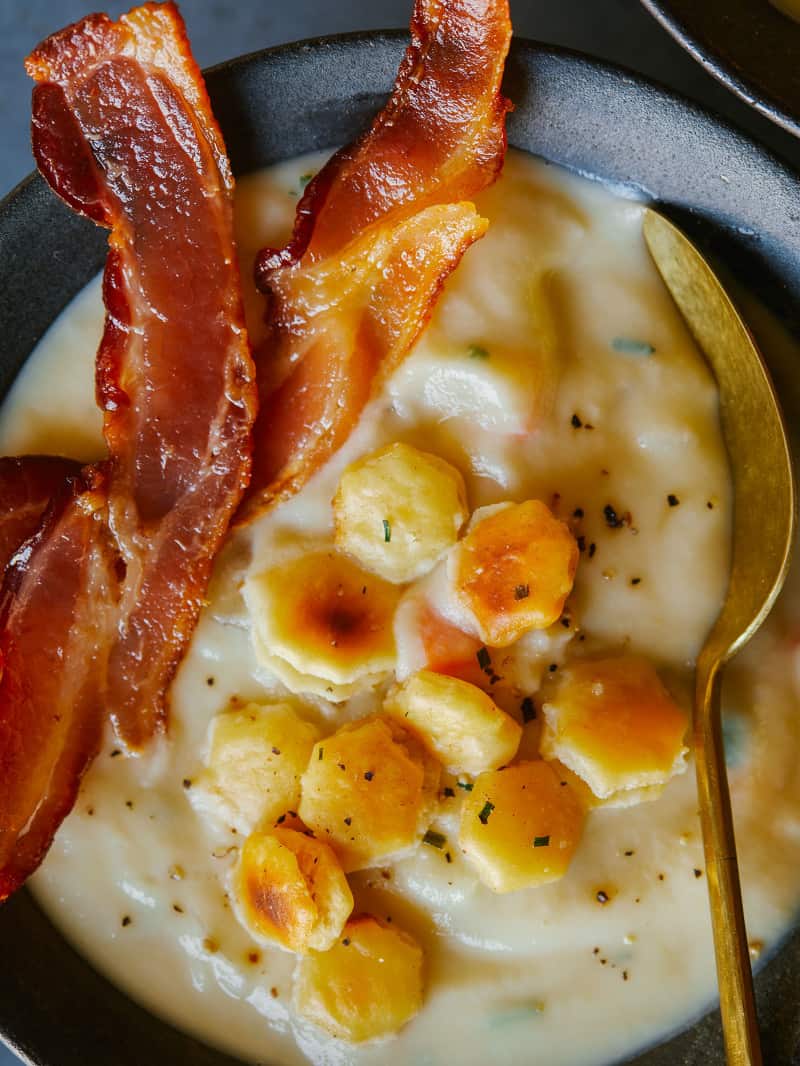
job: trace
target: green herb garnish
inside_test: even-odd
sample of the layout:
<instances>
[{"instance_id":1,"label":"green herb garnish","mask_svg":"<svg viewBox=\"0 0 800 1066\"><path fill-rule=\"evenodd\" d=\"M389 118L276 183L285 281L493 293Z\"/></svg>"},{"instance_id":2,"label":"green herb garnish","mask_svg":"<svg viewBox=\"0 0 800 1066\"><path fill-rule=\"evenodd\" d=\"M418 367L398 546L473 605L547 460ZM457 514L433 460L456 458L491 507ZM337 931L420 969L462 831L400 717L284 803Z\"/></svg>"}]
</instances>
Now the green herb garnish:
<instances>
[{"instance_id":1,"label":"green herb garnish","mask_svg":"<svg viewBox=\"0 0 800 1066\"><path fill-rule=\"evenodd\" d=\"M384 541L388 544L391 540L391 525L388 519L383 519L383 523Z\"/></svg>"},{"instance_id":2,"label":"green herb garnish","mask_svg":"<svg viewBox=\"0 0 800 1066\"><path fill-rule=\"evenodd\" d=\"M489 358L489 352L484 346L473 344L468 347L468 358L485 360Z\"/></svg>"},{"instance_id":3,"label":"green herb garnish","mask_svg":"<svg viewBox=\"0 0 800 1066\"><path fill-rule=\"evenodd\" d=\"M458 780L460 781L456 781L458 787L465 791L472 791L474 787L472 783Z\"/></svg>"},{"instance_id":4,"label":"green herb garnish","mask_svg":"<svg viewBox=\"0 0 800 1066\"><path fill-rule=\"evenodd\" d=\"M433 830L428 830L423 837L423 843L438 849L443 849L446 843L446 837L442 834Z\"/></svg>"},{"instance_id":5,"label":"green herb garnish","mask_svg":"<svg viewBox=\"0 0 800 1066\"><path fill-rule=\"evenodd\" d=\"M494 809L495 809L494 804L487 800L478 816L480 821L483 825L487 824L490 816Z\"/></svg>"},{"instance_id":6,"label":"green herb garnish","mask_svg":"<svg viewBox=\"0 0 800 1066\"><path fill-rule=\"evenodd\" d=\"M314 176L311 172L300 176L299 181L300 186L303 190L310 182Z\"/></svg>"},{"instance_id":7,"label":"green herb garnish","mask_svg":"<svg viewBox=\"0 0 800 1066\"><path fill-rule=\"evenodd\" d=\"M536 836L533 841L533 846L536 848L541 847L545 847L549 846L550 842L550 835L546 835L542 836Z\"/></svg>"},{"instance_id":8,"label":"green herb garnish","mask_svg":"<svg viewBox=\"0 0 800 1066\"><path fill-rule=\"evenodd\" d=\"M641 356L648 356L652 355L656 352L656 348L648 342L633 338L625 337L615 337L611 342L611 347L616 351L620 353Z\"/></svg>"}]
</instances>

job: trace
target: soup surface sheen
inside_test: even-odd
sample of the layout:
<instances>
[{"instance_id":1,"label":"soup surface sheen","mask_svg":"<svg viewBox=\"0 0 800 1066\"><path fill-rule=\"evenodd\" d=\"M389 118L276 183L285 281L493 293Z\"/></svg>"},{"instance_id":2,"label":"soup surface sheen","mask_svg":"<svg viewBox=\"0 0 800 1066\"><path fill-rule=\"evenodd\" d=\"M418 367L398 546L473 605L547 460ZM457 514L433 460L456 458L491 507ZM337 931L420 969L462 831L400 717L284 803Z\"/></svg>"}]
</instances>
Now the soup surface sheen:
<instances>
[{"instance_id":1,"label":"soup surface sheen","mask_svg":"<svg viewBox=\"0 0 800 1066\"><path fill-rule=\"evenodd\" d=\"M218 563L209 601L172 691L170 739L141 759L117 758L110 735L32 888L38 900L80 951L129 994L174 1024L249 1061L380 1066L547 1062L549 1066L606 1063L664 1035L709 1005L716 988L693 771L674 779L656 803L590 812L580 848L564 880L500 897L483 887L456 846L458 797L434 823L453 843L450 865L440 850L424 846L386 872L366 871L352 877L357 906L409 928L426 947L426 1001L420 1014L389 1043L354 1048L330 1039L291 1013L292 955L257 948L231 912L224 879L236 856L237 836L214 830L191 809L185 786L200 769L208 722L233 700L264 700L285 691L255 661L240 591L243 576L305 545L332 545L331 500L344 465L388 442L404 439L447 459L465 474L471 509L507 499L542 498L566 519L584 511L574 530L586 540L570 605L588 650L637 650L655 662L673 691L686 702L693 660L723 596L727 577L730 489L713 382L651 264L640 236L641 205L513 151L501 180L478 201L491 223L488 236L468 251L414 352L364 414L346 447L294 499L234 538ZM727 677L726 696L732 775L749 930L756 954L776 944L800 900L800 748L796 683L797 624L786 595L777 612ZM10 453L59 451L85 460L102 454L100 419L93 400L93 361L102 321L99 281L93 283L66 309L36 350L1 411L0 450ZM303 180L322 160L313 156L243 179L238 188L237 225L245 280L257 248L286 240ZM531 433L523 432L547 375L539 340L547 332L556 353L556 400ZM339 707L309 698L306 714L328 725L372 711L376 697L362 695ZM263 301L248 292L250 327L258 335ZM623 528L611 528L603 513L608 504L631 517ZM567 638L540 653L564 660Z\"/></svg>"}]
</instances>

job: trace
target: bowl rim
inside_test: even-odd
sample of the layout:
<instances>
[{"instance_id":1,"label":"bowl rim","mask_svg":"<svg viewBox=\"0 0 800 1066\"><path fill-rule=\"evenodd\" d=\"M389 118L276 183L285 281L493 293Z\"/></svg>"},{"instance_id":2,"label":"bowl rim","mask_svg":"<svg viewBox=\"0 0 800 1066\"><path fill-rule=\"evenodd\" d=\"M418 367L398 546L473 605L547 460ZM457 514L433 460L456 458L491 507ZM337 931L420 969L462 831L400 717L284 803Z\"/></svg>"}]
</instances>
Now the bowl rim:
<instances>
[{"instance_id":1,"label":"bowl rim","mask_svg":"<svg viewBox=\"0 0 800 1066\"><path fill-rule=\"evenodd\" d=\"M772 69L748 63L744 49L737 39L746 40L749 35L740 28L737 35L733 24L720 23L724 33L724 44L720 44L719 38L710 36L704 27L695 25L681 12L676 11L672 0L641 0L642 4L667 32L710 74L755 110L794 136L800 137L800 95L796 107ZM754 12L743 13L754 23L749 29L769 33L770 38L789 37L796 51L800 49L800 25L771 6L768 0L759 0L765 7L756 14L762 21L756 24Z\"/></svg>"},{"instance_id":2,"label":"bowl rim","mask_svg":"<svg viewBox=\"0 0 800 1066\"><path fill-rule=\"evenodd\" d=\"M668 111L674 110L681 116L691 116L707 128L713 127L734 145L743 145L761 168L787 180L800 200L800 175L791 164L731 123L679 93L622 66L574 50L548 45L524 38L515 38L511 57L562 65L573 70L579 67L602 86L613 84L612 94L620 95L620 87L631 87L649 102L656 100ZM305 55L319 56L327 50L342 48L351 51L383 45L399 51L409 36L404 30L378 30L316 37L243 54L209 68L204 72L211 85L213 99L213 83L251 68L289 57L298 59ZM55 1059L47 1057L45 1033L33 1018L28 1021L4 1018L0 1005L0 1038L26 1062L34 1066L56 1066ZM25 200L44 187L42 179L34 172L25 178L0 201L0 246L3 223L10 211L17 208L25 209ZM572 170L612 187L621 184L623 188L647 193L647 189L633 181L620 181L618 177L607 178L576 165ZM672 1046L668 1035L645 1051L645 1058L640 1060L641 1051L631 1061L669 1066L675 1058L659 1059L652 1053ZM13 900L2 909L11 908L12 917L23 905L40 910L26 891L21 901ZM780 955L785 940L763 959L762 969L768 967L770 960ZM708 1023L707 1005L700 1005L695 1019L687 1019L686 1026L691 1027L702 1015ZM213 1062L234 1062L222 1053L213 1052ZM128 998L100 974L103 985ZM800 239L799 235L793 247L800 265ZM58 932L57 934L77 956L77 951ZM796 953L800 958L800 937L796 937ZM158 1019L160 1025L172 1029L171 1023ZM90 962L79 956L86 967L93 970ZM800 285L795 285L796 294L800 299ZM137 1010L149 1013L146 1008L135 1005ZM45 913L40 911L46 923L51 924ZM36 209L36 200L27 209ZM787 940L795 936L790 930ZM181 1037L193 1042L185 1033ZM709 1062L704 1058L691 1061ZM715 1033L713 1021L709 1023Z\"/></svg>"}]
</instances>

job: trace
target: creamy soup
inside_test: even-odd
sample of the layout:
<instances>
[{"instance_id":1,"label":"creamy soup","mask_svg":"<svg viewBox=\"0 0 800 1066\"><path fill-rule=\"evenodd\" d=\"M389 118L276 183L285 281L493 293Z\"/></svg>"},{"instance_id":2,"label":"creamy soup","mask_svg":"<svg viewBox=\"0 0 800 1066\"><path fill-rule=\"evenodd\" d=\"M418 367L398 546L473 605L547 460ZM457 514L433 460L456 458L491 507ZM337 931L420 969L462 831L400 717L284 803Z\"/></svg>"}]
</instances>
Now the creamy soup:
<instances>
[{"instance_id":1,"label":"creamy soup","mask_svg":"<svg viewBox=\"0 0 800 1066\"><path fill-rule=\"evenodd\" d=\"M409 929L425 948L425 1001L420 1013L390 1042L355 1047L332 1039L294 1014L290 1001L294 956L255 944L232 912L227 879L242 837L201 817L188 799L202 765L209 721L235 701L266 701L287 692L255 656L241 588L246 577L283 558L333 545L331 501L345 466L391 441L408 441L451 462L465 477L471 510L507 500L542 499L571 524L583 550L570 603L571 625L529 643L530 689L547 684L575 649L632 650L648 657L686 707L694 658L720 605L727 579L731 493L713 381L648 258L640 233L641 205L513 151L500 181L478 200L491 225L488 236L468 251L411 356L366 410L348 443L295 498L233 537L217 566L208 604L172 690L170 738L139 759L121 758L110 735L32 888L37 898L65 934L108 978L150 1009L212 1044L254 1062L340 1064L530 1063L598 1064L615 1060L685 1024L714 999L715 973L693 770L673 779L657 802L590 812L576 856L562 881L498 896L482 885L457 846L459 795L443 800L433 826L448 848L420 846L410 857L351 877L357 907ZM797 715L797 624L790 594L726 679L726 723L749 934L755 957L776 946L800 900L800 728ZM58 451L86 460L103 454L91 374L102 318L99 280L77 297L41 341L4 405L0 427L1 452ZM321 164L318 156L281 165L239 182L236 225L246 280L255 250L286 240L304 178ZM328 730L378 708L378 696L368 690L339 705L311 695L299 700L307 716ZM259 333L263 302L251 291L247 310L254 335ZM553 386L549 405L530 403Z\"/></svg>"}]
</instances>

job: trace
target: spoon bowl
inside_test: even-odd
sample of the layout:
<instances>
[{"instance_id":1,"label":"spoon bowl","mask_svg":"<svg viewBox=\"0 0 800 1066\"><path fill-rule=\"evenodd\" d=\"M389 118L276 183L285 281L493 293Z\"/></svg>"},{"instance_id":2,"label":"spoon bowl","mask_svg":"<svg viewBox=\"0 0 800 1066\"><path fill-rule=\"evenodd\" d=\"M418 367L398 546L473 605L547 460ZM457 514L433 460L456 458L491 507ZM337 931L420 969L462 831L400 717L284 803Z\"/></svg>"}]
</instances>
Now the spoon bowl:
<instances>
[{"instance_id":1,"label":"spoon bowl","mask_svg":"<svg viewBox=\"0 0 800 1066\"><path fill-rule=\"evenodd\" d=\"M784 582L788 570L796 522L796 492L791 456L782 413L771 381L754 339L710 266L684 234L660 214L648 208L642 231L656 265L715 376L719 392L720 418L732 472L734 494L731 573L725 601L697 660L694 715L694 746L723 1026L728 1063L732 1066L757 1066L762 1062L742 901L721 726L720 699L721 668L744 646L765 620Z\"/></svg>"}]
</instances>

